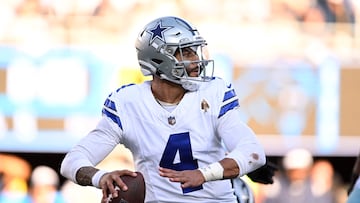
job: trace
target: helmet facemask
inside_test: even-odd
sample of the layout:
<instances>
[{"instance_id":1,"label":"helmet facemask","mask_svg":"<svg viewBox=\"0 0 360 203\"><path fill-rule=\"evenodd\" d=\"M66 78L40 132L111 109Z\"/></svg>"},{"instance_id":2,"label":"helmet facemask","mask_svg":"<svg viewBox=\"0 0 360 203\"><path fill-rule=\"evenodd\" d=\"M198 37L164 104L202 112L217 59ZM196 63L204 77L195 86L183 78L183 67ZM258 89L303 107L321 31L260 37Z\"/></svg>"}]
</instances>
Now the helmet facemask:
<instances>
[{"instance_id":1,"label":"helmet facemask","mask_svg":"<svg viewBox=\"0 0 360 203\"><path fill-rule=\"evenodd\" d=\"M172 82L181 84L186 90L193 91L197 90L201 82L206 82L210 81L213 77L214 71L214 61L208 59L208 53L206 49L206 43L203 41L197 43L193 43L192 42L190 46L189 43L183 44L178 45L174 55L175 61L175 66L172 68L171 73L174 78L177 80Z\"/></svg>"}]
</instances>

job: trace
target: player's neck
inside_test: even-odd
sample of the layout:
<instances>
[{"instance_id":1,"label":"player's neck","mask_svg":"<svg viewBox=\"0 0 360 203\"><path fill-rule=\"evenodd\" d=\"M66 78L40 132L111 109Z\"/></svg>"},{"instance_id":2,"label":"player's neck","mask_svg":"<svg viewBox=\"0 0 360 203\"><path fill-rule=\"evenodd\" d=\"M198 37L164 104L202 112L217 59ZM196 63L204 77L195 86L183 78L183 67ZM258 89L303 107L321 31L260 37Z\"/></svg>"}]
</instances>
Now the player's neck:
<instances>
[{"instance_id":1,"label":"player's neck","mask_svg":"<svg viewBox=\"0 0 360 203\"><path fill-rule=\"evenodd\" d=\"M177 107L178 103L173 104L171 103L163 102L157 99L155 100L166 110L170 112L171 112Z\"/></svg>"},{"instance_id":2,"label":"player's neck","mask_svg":"<svg viewBox=\"0 0 360 203\"><path fill-rule=\"evenodd\" d=\"M183 97L185 93L185 91L181 86L159 79L157 80L153 80L151 84L151 89L154 96L157 101L160 102L172 105L176 105L180 102Z\"/></svg>"}]
</instances>

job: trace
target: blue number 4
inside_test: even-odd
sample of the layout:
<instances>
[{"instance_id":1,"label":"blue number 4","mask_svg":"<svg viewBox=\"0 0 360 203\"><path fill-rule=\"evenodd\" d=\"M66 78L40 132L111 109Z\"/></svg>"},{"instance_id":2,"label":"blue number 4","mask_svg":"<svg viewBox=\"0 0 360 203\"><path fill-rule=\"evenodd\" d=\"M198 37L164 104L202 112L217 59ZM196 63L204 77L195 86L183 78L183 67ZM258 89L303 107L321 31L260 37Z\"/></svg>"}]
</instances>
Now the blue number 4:
<instances>
[{"instance_id":1,"label":"blue number 4","mask_svg":"<svg viewBox=\"0 0 360 203\"><path fill-rule=\"evenodd\" d=\"M184 132L186 133L171 134L169 138L161 159L160 163L160 167L167 168L179 171L186 170L193 170L198 168L198 161L193 158L191 145L190 141L190 137L188 132ZM198 190L203 189L202 185L200 185L200 186L188 188L183 188L183 193L186 193ZM175 162L175 158L178 151L179 159L180 157L180 162L176 163Z\"/></svg>"}]
</instances>

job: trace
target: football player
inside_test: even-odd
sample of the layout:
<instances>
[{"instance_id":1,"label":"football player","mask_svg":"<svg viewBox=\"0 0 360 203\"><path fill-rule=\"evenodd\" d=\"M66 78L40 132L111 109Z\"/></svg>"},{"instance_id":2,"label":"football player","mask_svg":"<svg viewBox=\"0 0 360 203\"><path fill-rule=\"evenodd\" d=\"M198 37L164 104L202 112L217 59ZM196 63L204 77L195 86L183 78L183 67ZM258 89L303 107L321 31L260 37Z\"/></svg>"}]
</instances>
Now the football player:
<instances>
[{"instance_id":1,"label":"football player","mask_svg":"<svg viewBox=\"0 0 360 203\"><path fill-rule=\"evenodd\" d=\"M146 193L145 202L200 202L209 203L213 202L232 203L237 203L230 179L237 178L257 169L265 164L265 154L254 133L248 126L241 121L238 98L232 85L226 83L223 79L213 76L214 70L214 61L209 58L206 49L207 43L195 27L185 20L177 17L168 16L156 19L147 24L138 35L136 42L136 50L142 73L146 76L152 75L152 80L136 85L126 85L113 92L106 98L102 111L103 117L95 128L72 149L68 152L62 163L61 174L78 184L94 186L102 189L104 203L108 197L106 193L108 189L115 198L118 194L114 187L114 181L123 191L128 189L119 176L126 175L137 175L132 171L122 169L111 171L97 170L96 165L106 157L118 144L122 144L132 151L134 159L135 169L143 174L146 185Z\"/></svg>"}]
</instances>

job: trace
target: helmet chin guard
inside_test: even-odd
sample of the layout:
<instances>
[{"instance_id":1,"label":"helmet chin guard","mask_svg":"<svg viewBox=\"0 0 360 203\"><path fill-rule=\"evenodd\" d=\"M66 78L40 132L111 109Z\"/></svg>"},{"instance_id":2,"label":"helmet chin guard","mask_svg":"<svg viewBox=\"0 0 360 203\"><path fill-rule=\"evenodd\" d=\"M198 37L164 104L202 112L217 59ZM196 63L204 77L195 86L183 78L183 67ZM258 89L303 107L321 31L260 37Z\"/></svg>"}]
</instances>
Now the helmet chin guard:
<instances>
[{"instance_id":1,"label":"helmet chin guard","mask_svg":"<svg viewBox=\"0 0 360 203\"><path fill-rule=\"evenodd\" d=\"M182 83L182 87L187 90L190 91L194 91L198 90L201 84L200 80L194 80L192 81L188 80L184 80Z\"/></svg>"},{"instance_id":2,"label":"helmet chin guard","mask_svg":"<svg viewBox=\"0 0 360 203\"><path fill-rule=\"evenodd\" d=\"M191 91L196 91L202 82L210 81L213 77L214 71L214 61L208 59L206 49L207 44L196 28L186 21L177 17L168 16L156 19L147 24L140 33L136 41L136 47L139 64L140 64L142 73L146 76L151 75L156 75L161 78L180 85L185 89ZM181 51L186 48L190 48L196 55L198 59L194 61L184 60L179 60L175 57L175 53L181 53L181 59L184 58ZM198 72L196 76L190 76L187 69L190 64L197 64L197 70Z\"/></svg>"}]
</instances>

